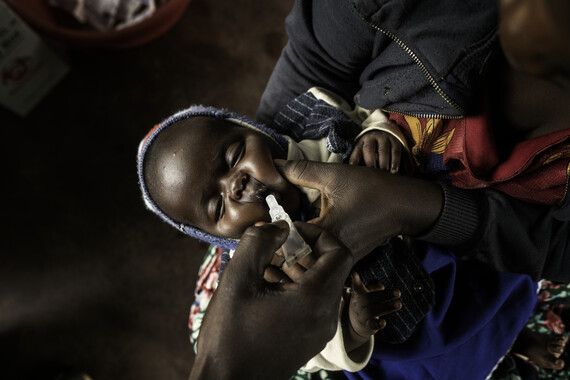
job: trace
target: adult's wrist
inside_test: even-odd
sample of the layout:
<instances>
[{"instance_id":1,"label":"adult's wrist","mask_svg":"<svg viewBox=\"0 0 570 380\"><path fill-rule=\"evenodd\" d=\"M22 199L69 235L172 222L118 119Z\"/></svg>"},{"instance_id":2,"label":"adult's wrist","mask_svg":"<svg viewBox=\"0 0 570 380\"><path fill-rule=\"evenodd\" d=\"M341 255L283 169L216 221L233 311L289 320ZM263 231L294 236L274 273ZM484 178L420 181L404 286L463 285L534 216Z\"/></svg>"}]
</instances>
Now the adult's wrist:
<instances>
[{"instance_id":1,"label":"adult's wrist","mask_svg":"<svg viewBox=\"0 0 570 380\"><path fill-rule=\"evenodd\" d=\"M395 214L399 225L396 235L416 236L423 234L434 226L440 218L444 204L444 192L440 185L432 182L406 177L402 177L402 181L407 181L398 189L399 195L398 194L399 201L394 206L396 210ZM412 183L408 182L415 181Z\"/></svg>"},{"instance_id":2,"label":"adult's wrist","mask_svg":"<svg viewBox=\"0 0 570 380\"><path fill-rule=\"evenodd\" d=\"M435 223L426 231L415 238L423 241L448 247L460 247L472 242L477 235L480 228L481 218L481 205L483 201L479 195L473 191L459 189L447 184L438 183L442 190L444 198L441 212L439 217Z\"/></svg>"}]
</instances>

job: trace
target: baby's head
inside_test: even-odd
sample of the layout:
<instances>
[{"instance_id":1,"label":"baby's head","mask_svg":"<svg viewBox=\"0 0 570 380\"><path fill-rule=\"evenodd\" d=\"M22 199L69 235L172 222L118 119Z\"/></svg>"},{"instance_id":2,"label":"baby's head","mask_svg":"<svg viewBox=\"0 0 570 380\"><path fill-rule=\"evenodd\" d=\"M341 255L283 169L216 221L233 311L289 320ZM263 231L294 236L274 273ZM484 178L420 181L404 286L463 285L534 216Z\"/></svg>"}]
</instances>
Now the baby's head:
<instances>
[{"instance_id":1,"label":"baby's head","mask_svg":"<svg viewBox=\"0 0 570 380\"><path fill-rule=\"evenodd\" d=\"M277 158L286 158L287 141L279 135L260 124L233 113L209 107L193 106L172 116L151 130L139 146L138 161L139 182L147 207L167 222L187 234L212 244L227 248L235 248L237 241L246 228L259 221L270 221L265 197L271 193L292 217L300 211L300 190L285 179L275 167L273 160Z\"/></svg>"}]
</instances>

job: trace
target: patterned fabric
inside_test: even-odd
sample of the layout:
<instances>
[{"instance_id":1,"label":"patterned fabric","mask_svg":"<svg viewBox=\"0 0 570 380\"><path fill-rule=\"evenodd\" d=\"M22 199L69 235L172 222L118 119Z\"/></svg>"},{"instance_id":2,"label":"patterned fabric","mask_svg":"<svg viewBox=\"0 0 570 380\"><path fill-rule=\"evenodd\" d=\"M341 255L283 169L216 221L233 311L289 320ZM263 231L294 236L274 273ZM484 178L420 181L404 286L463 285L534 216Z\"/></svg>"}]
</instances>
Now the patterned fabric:
<instances>
[{"instance_id":1,"label":"patterned fabric","mask_svg":"<svg viewBox=\"0 0 570 380\"><path fill-rule=\"evenodd\" d=\"M535 331L542 333L549 333L562 334L570 336L570 332L566 326L570 326L570 284L557 284L547 281L543 281L538 298L538 306L526 326ZM555 379L557 380L570 379L570 355L568 351L570 347L568 345L561 357L567 365L563 369L558 371L540 368L538 369L539 379Z\"/></svg>"},{"instance_id":2,"label":"patterned fabric","mask_svg":"<svg viewBox=\"0 0 570 380\"><path fill-rule=\"evenodd\" d=\"M391 113L390 119L402 127L408 136L414 161L421 172L432 178L448 182L457 187L468 189L491 187L504 192L513 197L527 202L554 205L559 204L565 197L570 176L570 132L565 130L523 141L515 144L507 158L500 159L494 139L494 133L486 115L482 114L455 120L425 119Z\"/></svg>"},{"instance_id":3,"label":"patterned fabric","mask_svg":"<svg viewBox=\"0 0 570 380\"><path fill-rule=\"evenodd\" d=\"M562 334L570 336L567 326L570 326L570 284L557 284L547 281L543 281L541 285L541 289L538 295L538 304L529 319L526 326L532 330L544 334ZM490 380L521 380L542 379L565 380L570 379L570 356L568 346L560 358L565 361L566 365L562 370L552 370L539 367L520 356L511 353L505 357L505 359L499 368L500 372L494 373Z\"/></svg>"},{"instance_id":4,"label":"patterned fabric","mask_svg":"<svg viewBox=\"0 0 570 380\"><path fill-rule=\"evenodd\" d=\"M305 92L286 105L276 116L272 126L279 133L290 136L294 141L298 142L302 140L315 140L327 136L326 143L327 148L330 152L341 154L343 161L347 160L352 152L354 140L361 130L361 127L354 123L344 112L317 98L309 92Z\"/></svg>"},{"instance_id":5,"label":"patterned fabric","mask_svg":"<svg viewBox=\"0 0 570 380\"><path fill-rule=\"evenodd\" d=\"M302 370L298 370L298 372L289 379L292 380L332 380L329 374L324 370L322 370L312 373L307 372Z\"/></svg>"},{"instance_id":6,"label":"patterned fabric","mask_svg":"<svg viewBox=\"0 0 570 380\"><path fill-rule=\"evenodd\" d=\"M221 254L222 248L210 245L199 269L199 275L194 294L194 301L191 306L188 325L190 336L190 340L196 353L197 345L197 339L204 315L210 300L214 292L217 287L220 271Z\"/></svg>"},{"instance_id":7,"label":"patterned fabric","mask_svg":"<svg viewBox=\"0 0 570 380\"><path fill-rule=\"evenodd\" d=\"M402 308L396 312L383 316L387 323L385 328L375 335L375 339L388 343L401 343L407 340L418 326L421 321L435 304L435 285L418 258L406 245L400 238L394 238L378 247L355 265L354 270L358 272L365 285L372 280L376 280L392 289L399 289L401 293Z\"/></svg>"},{"instance_id":8,"label":"patterned fabric","mask_svg":"<svg viewBox=\"0 0 570 380\"><path fill-rule=\"evenodd\" d=\"M449 120L429 118L421 118L397 114L389 114L390 119L400 126L407 135L413 160L420 172L426 174L431 178L448 182L457 187L469 189L491 187L504 192L513 197L527 202L554 205L559 204L565 197L570 176L570 132L565 130L523 141L516 144L507 158L500 160L494 139L494 134L486 113L473 116ZM312 93L306 92L287 104L277 115L272 126L277 132L291 136L296 142L305 139L315 139L327 136L327 147L331 152L341 154L345 161L353 150L353 141L361 129L346 114L325 102L316 98Z\"/></svg>"}]
</instances>

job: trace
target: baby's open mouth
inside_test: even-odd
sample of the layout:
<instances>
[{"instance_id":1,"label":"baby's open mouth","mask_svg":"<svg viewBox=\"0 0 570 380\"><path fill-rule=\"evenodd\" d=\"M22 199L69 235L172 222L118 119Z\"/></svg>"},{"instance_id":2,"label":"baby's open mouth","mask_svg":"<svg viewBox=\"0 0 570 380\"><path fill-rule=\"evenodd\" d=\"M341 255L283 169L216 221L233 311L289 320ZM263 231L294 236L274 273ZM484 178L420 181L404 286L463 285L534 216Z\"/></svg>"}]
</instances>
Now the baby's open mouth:
<instances>
[{"instance_id":1,"label":"baby's open mouth","mask_svg":"<svg viewBox=\"0 0 570 380\"><path fill-rule=\"evenodd\" d=\"M264 184L255 178L250 176L246 187L242 193L242 198L244 202L265 202L265 198L270 192L268 187Z\"/></svg>"}]
</instances>

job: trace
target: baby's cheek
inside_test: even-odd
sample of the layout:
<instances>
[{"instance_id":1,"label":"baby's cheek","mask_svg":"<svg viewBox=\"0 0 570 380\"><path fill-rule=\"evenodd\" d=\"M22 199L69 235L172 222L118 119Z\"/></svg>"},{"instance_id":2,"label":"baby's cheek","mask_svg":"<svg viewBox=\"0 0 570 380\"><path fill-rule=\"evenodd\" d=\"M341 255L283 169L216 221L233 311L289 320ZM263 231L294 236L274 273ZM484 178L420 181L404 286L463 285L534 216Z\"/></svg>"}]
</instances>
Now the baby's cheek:
<instances>
[{"instance_id":1,"label":"baby's cheek","mask_svg":"<svg viewBox=\"0 0 570 380\"><path fill-rule=\"evenodd\" d=\"M231 235L235 238L239 238L245 231L249 227L254 225L259 222L269 222L271 221L268 214L267 207L262 203L252 203L239 208L232 212L231 218L228 219L226 228Z\"/></svg>"}]
</instances>

